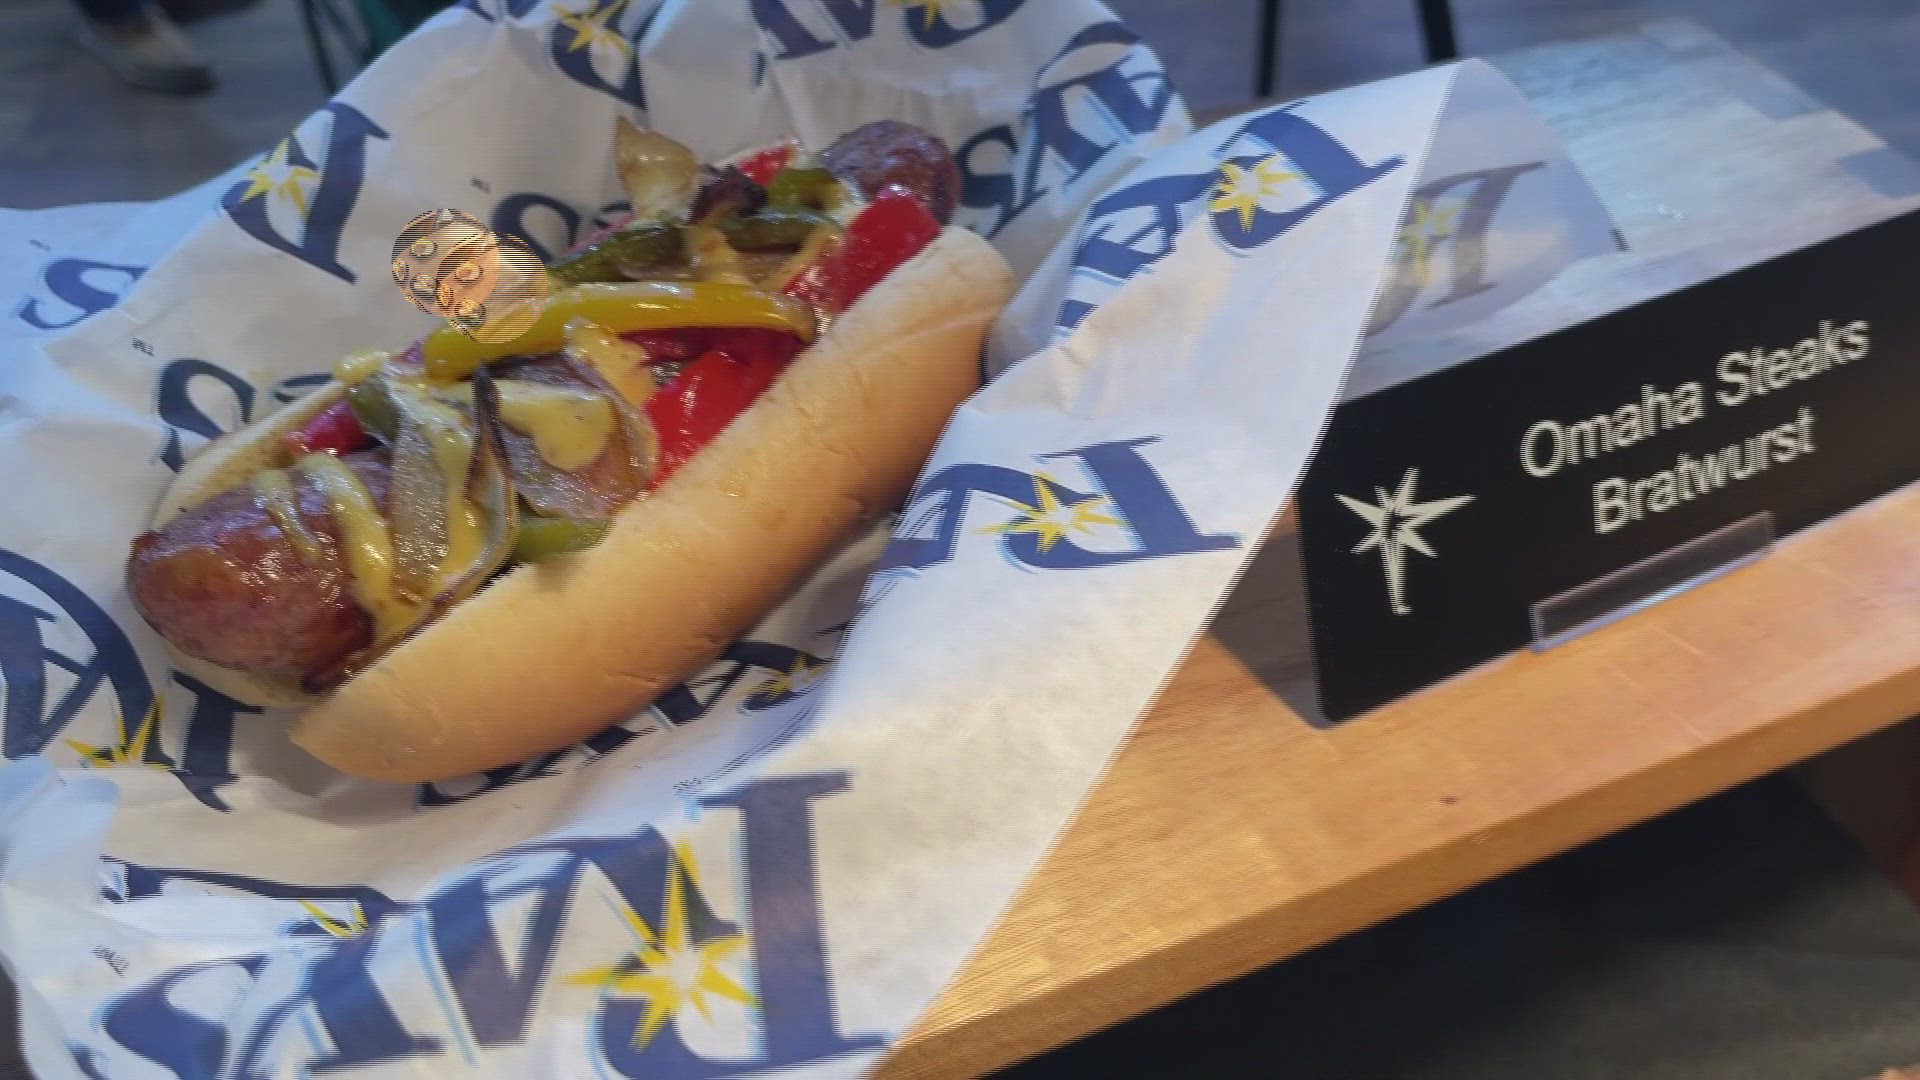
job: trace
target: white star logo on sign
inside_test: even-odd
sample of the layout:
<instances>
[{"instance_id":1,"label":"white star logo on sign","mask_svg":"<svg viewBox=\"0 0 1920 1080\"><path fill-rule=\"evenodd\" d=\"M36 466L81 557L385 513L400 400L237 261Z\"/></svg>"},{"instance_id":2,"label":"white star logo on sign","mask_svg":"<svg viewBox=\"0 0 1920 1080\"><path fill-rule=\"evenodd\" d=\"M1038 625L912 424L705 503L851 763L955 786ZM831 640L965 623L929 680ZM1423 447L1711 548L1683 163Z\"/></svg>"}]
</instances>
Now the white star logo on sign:
<instances>
[{"instance_id":1,"label":"white star logo on sign","mask_svg":"<svg viewBox=\"0 0 1920 1080\"><path fill-rule=\"evenodd\" d=\"M1411 613L1404 596L1405 553L1409 548L1433 559L1436 554L1417 530L1436 519L1472 501L1473 496L1458 496L1423 502L1415 502L1418 469L1408 469L1395 493L1389 494L1385 488L1376 488L1376 503L1366 503L1341 494L1335 497L1373 528L1352 550L1356 554L1372 549L1380 550L1391 610L1398 615Z\"/></svg>"}]
</instances>

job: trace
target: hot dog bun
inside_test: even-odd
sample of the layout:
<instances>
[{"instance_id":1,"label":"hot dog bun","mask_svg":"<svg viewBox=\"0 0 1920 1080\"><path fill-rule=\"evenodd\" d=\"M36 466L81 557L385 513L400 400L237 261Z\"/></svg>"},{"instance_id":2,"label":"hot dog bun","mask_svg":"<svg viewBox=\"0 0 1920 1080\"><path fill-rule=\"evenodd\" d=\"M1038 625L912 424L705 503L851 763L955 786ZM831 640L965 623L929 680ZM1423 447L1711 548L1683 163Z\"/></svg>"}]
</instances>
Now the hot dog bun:
<instances>
[{"instance_id":1,"label":"hot dog bun","mask_svg":"<svg viewBox=\"0 0 1920 1080\"><path fill-rule=\"evenodd\" d=\"M516 567L318 703L295 723L292 739L318 758L350 774L417 783L469 774L579 741L622 719L697 672L771 609L858 527L902 500L954 408L978 385L978 354L988 326L1012 294L1013 274L996 251L970 232L950 227L848 309L747 411L653 493L621 511L604 541L577 556ZM156 525L271 464L273 441L339 396L330 386L245 431L213 443L180 476L164 499ZM316 702L286 681L266 680L182 657L182 667L242 701L279 704Z\"/></svg>"}]
</instances>

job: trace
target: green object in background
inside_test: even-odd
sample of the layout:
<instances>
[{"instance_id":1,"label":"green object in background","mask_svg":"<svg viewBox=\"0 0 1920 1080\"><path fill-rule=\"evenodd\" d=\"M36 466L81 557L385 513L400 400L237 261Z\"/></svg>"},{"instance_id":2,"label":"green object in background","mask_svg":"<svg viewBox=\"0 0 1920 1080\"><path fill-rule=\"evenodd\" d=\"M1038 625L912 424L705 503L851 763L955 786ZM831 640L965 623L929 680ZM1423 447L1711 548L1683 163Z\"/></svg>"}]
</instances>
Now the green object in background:
<instances>
[{"instance_id":1,"label":"green object in background","mask_svg":"<svg viewBox=\"0 0 1920 1080\"><path fill-rule=\"evenodd\" d=\"M336 92L356 72L427 19L449 5L450 0L301 0L302 15L322 82L329 94Z\"/></svg>"},{"instance_id":2,"label":"green object in background","mask_svg":"<svg viewBox=\"0 0 1920 1080\"><path fill-rule=\"evenodd\" d=\"M363 62L369 62L376 56L431 16L449 5L448 0L357 0L368 34L370 51Z\"/></svg>"}]
</instances>

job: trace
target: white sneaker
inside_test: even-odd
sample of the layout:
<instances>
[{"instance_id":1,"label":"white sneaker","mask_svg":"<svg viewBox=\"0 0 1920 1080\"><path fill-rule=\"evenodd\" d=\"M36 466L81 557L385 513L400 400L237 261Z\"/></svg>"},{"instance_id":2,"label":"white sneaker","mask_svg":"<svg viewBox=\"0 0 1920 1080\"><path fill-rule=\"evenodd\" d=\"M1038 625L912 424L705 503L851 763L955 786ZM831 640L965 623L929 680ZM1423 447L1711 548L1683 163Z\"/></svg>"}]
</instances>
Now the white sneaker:
<instances>
[{"instance_id":1,"label":"white sneaker","mask_svg":"<svg viewBox=\"0 0 1920 1080\"><path fill-rule=\"evenodd\" d=\"M211 69L183 32L155 4L145 4L136 18L123 23L107 23L83 18L76 35L80 43L99 58L123 81L139 88L176 93L192 93L211 89L216 84Z\"/></svg>"}]
</instances>

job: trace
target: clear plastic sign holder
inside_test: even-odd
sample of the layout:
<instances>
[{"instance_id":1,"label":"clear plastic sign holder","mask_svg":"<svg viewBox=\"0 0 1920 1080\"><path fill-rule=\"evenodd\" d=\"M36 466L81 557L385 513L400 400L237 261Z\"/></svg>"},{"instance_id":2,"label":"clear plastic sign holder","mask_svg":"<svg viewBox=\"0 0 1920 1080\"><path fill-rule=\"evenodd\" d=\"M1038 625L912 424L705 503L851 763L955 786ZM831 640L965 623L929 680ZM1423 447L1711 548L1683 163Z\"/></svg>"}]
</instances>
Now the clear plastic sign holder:
<instances>
[{"instance_id":1,"label":"clear plastic sign holder","mask_svg":"<svg viewBox=\"0 0 1920 1080\"><path fill-rule=\"evenodd\" d=\"M1773 552L1776 536L1774 515L1766 510L1735 522L1680 545L1533 604L1531 608L1532 648L1536 653L1560 645L1755 562Z\"/></svg>"}]
</instances>

